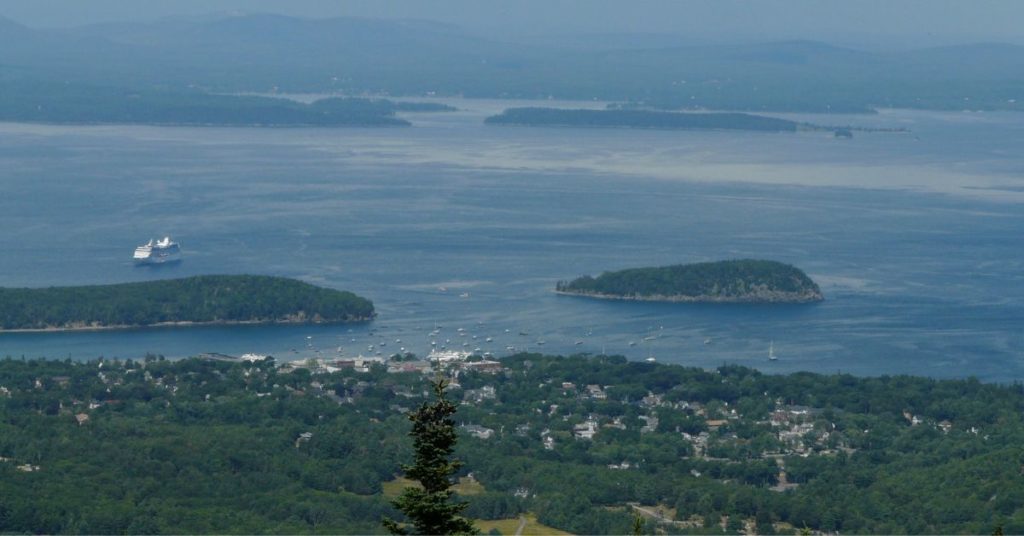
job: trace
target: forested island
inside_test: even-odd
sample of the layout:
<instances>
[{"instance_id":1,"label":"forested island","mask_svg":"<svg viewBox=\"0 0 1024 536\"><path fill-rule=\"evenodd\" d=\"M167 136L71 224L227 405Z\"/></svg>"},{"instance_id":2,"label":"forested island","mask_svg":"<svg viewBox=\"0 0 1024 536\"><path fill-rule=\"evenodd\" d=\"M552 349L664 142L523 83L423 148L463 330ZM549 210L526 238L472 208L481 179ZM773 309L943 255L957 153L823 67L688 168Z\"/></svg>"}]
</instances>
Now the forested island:
<instances>
[{"instance_id":1,"label":"forested island","mask_svg":"<svg viewBox=\"0 0 1024 536\"><path fill-rule=\"evenodd\" d=\"M453 111L452 107L437 103L413 102L396 102L391 100L348 97L334 97L318 100L308 104L287 99L247 95L219 95L198 92L114 89L94 86L14 83L0 83L4 96L0 103L0 121L70 124L134 124L184 126L255 126L278 127L313 126L322 127L383 127L410 126L409 122L396 116L396 112L422 112Z\"/></svg>"},{"instance_id":2,"label":"forested island","mask_svg":"<svg viewBox=\"0 0 1024 536\"><path fill-rule=\"evenodd\" d=\"M795 132L802 124L790 120L744 113L699 112L677 112L642 110L595 109L566 109L527 107L506 109L500 114L485 118L485 124L493 125L544 126L622 128L701 130L746 130L776 132Z\"/></svg>"},{"instance_id":3,"label":"forested island","mask_svg":"<svg viewBox=\"0 0 1024 536\"><path fill-rule=\"evenodd\" d=\"M536 533L631 534L633 515L643 515L646 534L799 534L803 529L821 533L1014 534L1024 533L1024 387L981 383L975 379L939 380L905 376L872 378L804 373L774 376L730 364L712 370L625 360L616 356L550 356L518 353L495 362L469 360L455 365L460 372L447 397L459 403L455 419L460 432L455 456L464 461L456 490L481 532L513 534L522 515ZM91 534L363 534L383 532L380 520L397 515L388 500L406 483L396 477L413 455L406 412L422 403L435 372L425 361L390 360L359 367L351 361L237 362L147 356L143 359L90 361L0 359L0 533Z\"/></svg>"},{"instance_id":4,"label":"forested island","mask_svg":"<svg viewBox=\"0 0 1024 536\"><path fill-rule=\"evenodd\" d=\"M101 329L180 324L343 322L369 320L374 316L373 302L349 292L319 287L301 281L280 277L245 275L212 275L166 280L107 285L37 288L0 288L0 330L46 330Z\"/></svg>"},{"instance_id":5,"label":"forested island","mask_svg":"<svg viewBox=\"0 0 1024 536\"><path fill-rule=\"evenodd\" d=\"M802 303L820 301L824 298L819 287L803 271L791 265L769 260L742 259L647 268L638 268L602 273L597 277L583 276L571 281L559 281L556 285L556 293L611 299L682 302L788 303Z\"/></svg>"}]
</instances>

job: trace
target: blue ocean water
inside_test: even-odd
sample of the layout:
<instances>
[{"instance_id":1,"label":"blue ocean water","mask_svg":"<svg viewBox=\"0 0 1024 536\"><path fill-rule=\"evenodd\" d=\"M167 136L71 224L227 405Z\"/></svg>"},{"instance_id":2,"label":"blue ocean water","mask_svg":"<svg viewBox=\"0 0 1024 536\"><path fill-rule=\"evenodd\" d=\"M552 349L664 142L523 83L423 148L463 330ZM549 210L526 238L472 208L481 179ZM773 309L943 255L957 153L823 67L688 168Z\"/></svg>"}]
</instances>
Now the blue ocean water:
<instances>
[{"instance_id":1,"label":"blue ocean water","mask_svg":"<svg viewBox=\"0 0 1024 536\"><path fill-rule=\"evenodd\" d=\"M413 129L272 129L0 124L0 286L41 286L123 282L211 273L255 273L289 276L358 293L375 301L379 319L361 325L158 328L112 332L0 333L0 355L62 358L139 357L149 352L178 357L206 352L271 354L286 359L406 350L426 354L431 344L505 354L510 347L555 353L602 352L702 366L738 363L771 372L804 370L869 375L906 373L1003 381L1024 380L1024 159L1024 117L1013 114L887 111L875 116L805 116L814 123L909 128L909 133L856 133L853 140L838 140L820 132L785 134L484 127L480 119L510 103L491 101L455 101L458 113L409 115ZM775 259L800 266L822 285L826 302L801 306L704 305L610 302L554 295L555 281L618 268L744 257ZM166 233L181 241L186 260L174 266L142 268L131 265L134 246ZM770 342L779 360L766 360Z\"/></svg>"}]
</instances>

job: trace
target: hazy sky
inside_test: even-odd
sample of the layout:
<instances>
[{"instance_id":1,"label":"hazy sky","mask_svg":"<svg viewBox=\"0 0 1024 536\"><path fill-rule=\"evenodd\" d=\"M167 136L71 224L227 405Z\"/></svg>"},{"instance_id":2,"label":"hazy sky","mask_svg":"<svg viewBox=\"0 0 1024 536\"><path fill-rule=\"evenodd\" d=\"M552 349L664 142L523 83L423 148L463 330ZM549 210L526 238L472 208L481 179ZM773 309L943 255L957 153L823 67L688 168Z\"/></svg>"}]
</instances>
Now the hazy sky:
<instances>
[{"instance_id":1,"label":"hazy sky","mask_svg":"<svg viewBox=\"0 0 1024 536\"><path fill-rule=\"evenodd\" d=\"M236 10L278 13L306 17L358 16L430 19L457 24L476 31L509 35L599 33L667 33L684 35L699 40L734 41L801 38L851 43L909 44L942 44L970 41L1004 41L1024 43L1024 0L523 0L507 1L485 0L0 0L0 14L33 27L62 26L120 20L142 20L174 15L189 15Z\"/></svg>"}]
</instances>

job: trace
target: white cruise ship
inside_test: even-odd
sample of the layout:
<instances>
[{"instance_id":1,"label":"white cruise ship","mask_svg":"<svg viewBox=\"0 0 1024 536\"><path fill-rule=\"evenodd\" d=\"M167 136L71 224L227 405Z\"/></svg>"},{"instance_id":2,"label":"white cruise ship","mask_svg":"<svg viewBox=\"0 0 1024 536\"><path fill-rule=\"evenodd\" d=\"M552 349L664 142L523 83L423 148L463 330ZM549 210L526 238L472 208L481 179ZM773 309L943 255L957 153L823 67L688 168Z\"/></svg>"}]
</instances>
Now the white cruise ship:
<instances>
[{"instance_id":1,"label":"white cruise ship","mask_svg":"<svg viewBox=\"0 0 1024 536\"><path fill-rule=\"evenodd\" d=\"M151 239L147 244L139 246L135 249L133 257L136 264L161 264L180 260L180 248L178 243L171 240L169 236L159 240Z\"/></svg>"}]
</instances>

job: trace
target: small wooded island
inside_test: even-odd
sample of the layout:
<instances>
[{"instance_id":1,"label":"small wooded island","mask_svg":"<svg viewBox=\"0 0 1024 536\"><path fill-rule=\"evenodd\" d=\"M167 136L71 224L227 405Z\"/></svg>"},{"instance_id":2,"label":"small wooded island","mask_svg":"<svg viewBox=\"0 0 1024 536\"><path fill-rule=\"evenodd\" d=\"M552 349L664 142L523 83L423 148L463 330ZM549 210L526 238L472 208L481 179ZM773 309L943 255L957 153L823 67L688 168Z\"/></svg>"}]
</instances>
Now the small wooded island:
<instances>
[{"instance_id":1,"label":"small wooded island","mask_svg":"<svg viewBox=\"0 0 1024 536\"><path fill-rule=\"evenodd\" d=\"M319 287L297 280L280 277L245 275L211 275L167 280L107 285L39 288L0 288L0 331L103 329L169 325L268 323L317 323L363 321L374 317L374 307L371 301L349 292Z\"/></svg>"},{"instance_id":2,"label":"small wooded island","mask_svg":"<svg viewBox=\"0 0 1024 536\"><path fill-rule=\"evenodd\" d=\"M545 126L661 129L740 130L775 132L794 132L804 125L785 119L744 113L726 112L687 112L632 110L558 109L552 108L508 108L503 113L485 118L485 125Z\"/></svg>"},{"instance_id":3,"label":"small wooded island","mask_svg":"<svg viewBox=\"0 0 1024 536\"><path fill-rule=\"evenodd\" d=\"M756 303L806 303L824 300L818 285L799 269L791 265L767 260L743 259L648 268L637 268L603 273L597 277L584 276L569 282L559 281L556 286L557 293L608 299L681 302Z\"/></svg>"}]
</instances>

